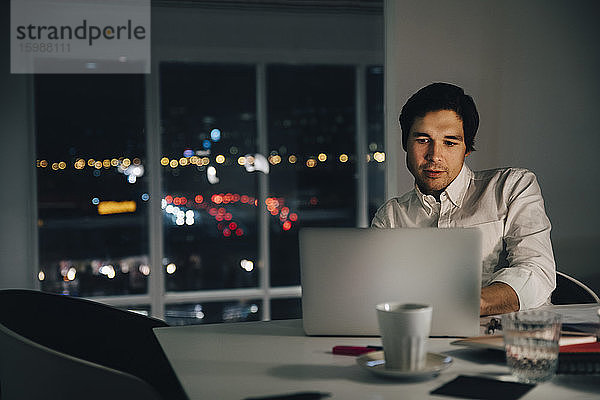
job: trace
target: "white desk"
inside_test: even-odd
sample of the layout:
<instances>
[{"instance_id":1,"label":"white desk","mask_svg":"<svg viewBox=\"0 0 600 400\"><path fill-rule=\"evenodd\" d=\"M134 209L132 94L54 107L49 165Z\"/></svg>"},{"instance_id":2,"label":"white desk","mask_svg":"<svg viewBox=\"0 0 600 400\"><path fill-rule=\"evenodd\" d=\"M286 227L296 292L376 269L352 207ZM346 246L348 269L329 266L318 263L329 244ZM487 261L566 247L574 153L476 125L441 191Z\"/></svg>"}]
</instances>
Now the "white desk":
<instances>
[{"instance_id":1,"label":"white desk","mask_svg":"<svg viewBox=\"0 0 600 400\"><path fill-rule=\"evenodd\" d=\"M300 320L160 328L154 330L159 341L190 399L231 399L240 400L246 397L279 394L301 391L319 391L332 393L332 399L370 399L374 400L399 399L449 399L449 397L428 395L430 391L462 374L470 375L485 374L498 375L509 374L501 353L485 350L467 349L449 344L453 339L430 339L429 346L430 351L444 353L453 357L454 363L438 376L430 380L415 382L388 380L371 374L356 364L354 356L332 355L331 350L334 345L380 345L380 338L324 337L308 337L303 334ZM559 375L549 382L537 386L522 399L600 399L600 376L569 376Z\"/></svg>"}]
</instances>

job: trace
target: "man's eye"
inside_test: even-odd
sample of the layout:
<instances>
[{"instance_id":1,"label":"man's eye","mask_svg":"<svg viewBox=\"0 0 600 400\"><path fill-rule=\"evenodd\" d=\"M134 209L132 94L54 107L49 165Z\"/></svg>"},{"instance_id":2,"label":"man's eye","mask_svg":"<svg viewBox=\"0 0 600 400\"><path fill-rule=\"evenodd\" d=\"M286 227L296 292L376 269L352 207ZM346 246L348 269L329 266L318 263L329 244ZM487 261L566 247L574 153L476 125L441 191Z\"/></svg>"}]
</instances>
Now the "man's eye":
<instances>
[{"instance_id":1,"label":"man's eye","mask_svg":"<svg viewBox=\"0 0 600 400\"><path fill-rule=\"evenodd\" d=\"M457 145L460 143L452 142L449 141L445 143L447 146L452 147Z\"/></svg>"},{"instance_id":2,"label":"man's eye","mask_svg":"<svg viewBox=\"0 0 600 400\"><path fill-rule=\"evenodd\" d=\"M428 139L426 138L418 138L414 140L417 141L415 142L422 144L428 143Z\"/></svg>"}]
</instances>

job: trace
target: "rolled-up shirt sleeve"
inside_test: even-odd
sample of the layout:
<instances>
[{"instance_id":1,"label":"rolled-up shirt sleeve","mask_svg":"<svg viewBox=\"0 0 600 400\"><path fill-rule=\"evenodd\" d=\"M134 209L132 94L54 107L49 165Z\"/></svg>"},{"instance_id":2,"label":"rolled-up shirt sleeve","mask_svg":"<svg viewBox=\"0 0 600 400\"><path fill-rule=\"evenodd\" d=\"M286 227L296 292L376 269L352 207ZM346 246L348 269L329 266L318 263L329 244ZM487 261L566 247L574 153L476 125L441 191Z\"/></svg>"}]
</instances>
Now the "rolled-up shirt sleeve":
<instances>
[{"instance_id":1,"label":"rolled-up shirt sleeve","mask_svg":"<svg viewBox=\"0 0 600 400\"><path fill-rule=\"evenodd\" d=\"M538 307L547 303L552 292L556 285L556 269L550 236L551 225L545 211L544 203L539 185L534 174L523 169L523 173L512 176L515 180L514 184L509 184L505 187L511 188L509 192L505 193L508 210L505 222L503 239L506 246L508 266L497 271L491 276L491 282L502 282L508 284L518 295L520 310Z\"/></svg>"}]
</instances>

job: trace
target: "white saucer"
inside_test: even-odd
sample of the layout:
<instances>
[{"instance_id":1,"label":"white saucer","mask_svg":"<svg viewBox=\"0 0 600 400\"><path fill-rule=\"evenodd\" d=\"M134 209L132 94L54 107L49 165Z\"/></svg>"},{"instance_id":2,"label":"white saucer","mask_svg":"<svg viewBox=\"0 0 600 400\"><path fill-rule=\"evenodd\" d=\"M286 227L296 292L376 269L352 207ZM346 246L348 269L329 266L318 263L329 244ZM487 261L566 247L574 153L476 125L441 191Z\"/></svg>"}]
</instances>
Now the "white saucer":
<instances>
[{"instance_id":1,"label":"white saucer","mask_svg":"<svg viewBox=\"0 0 600 400\"><path fill-rule=\"evenodd\" d=\"M406 379L411 378L422 378L437 374L449 366L453 361L451 357L442 354L434 353L427 353L425 366L422 369L413 371L403 371L392 369L386 369L385 365L384 352L382 351L378 351L374 352L370 352L357 357L357 362L360 366L377 375L384 376L390 378L402 378Z\"/></svg>"}]
</instances>

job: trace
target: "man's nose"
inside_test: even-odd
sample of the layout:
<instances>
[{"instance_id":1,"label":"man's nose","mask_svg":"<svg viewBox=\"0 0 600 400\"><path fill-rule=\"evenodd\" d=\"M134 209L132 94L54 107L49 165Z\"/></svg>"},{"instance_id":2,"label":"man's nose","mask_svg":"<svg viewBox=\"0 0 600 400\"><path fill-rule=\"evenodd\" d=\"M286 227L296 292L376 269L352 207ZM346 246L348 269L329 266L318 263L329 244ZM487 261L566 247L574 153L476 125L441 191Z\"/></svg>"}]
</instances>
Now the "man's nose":
<instances>
[{"instance_id":1,"label":"man's nose","mask_svg":"<svg viewBox=\"0 0 600 400\"><path fill-rule=\"evenodd\" d=\"M429 160L437 160L441 159L442 149L440 144L432 141L428 147L426 157Z\"/></svg>"}]
</instances>

